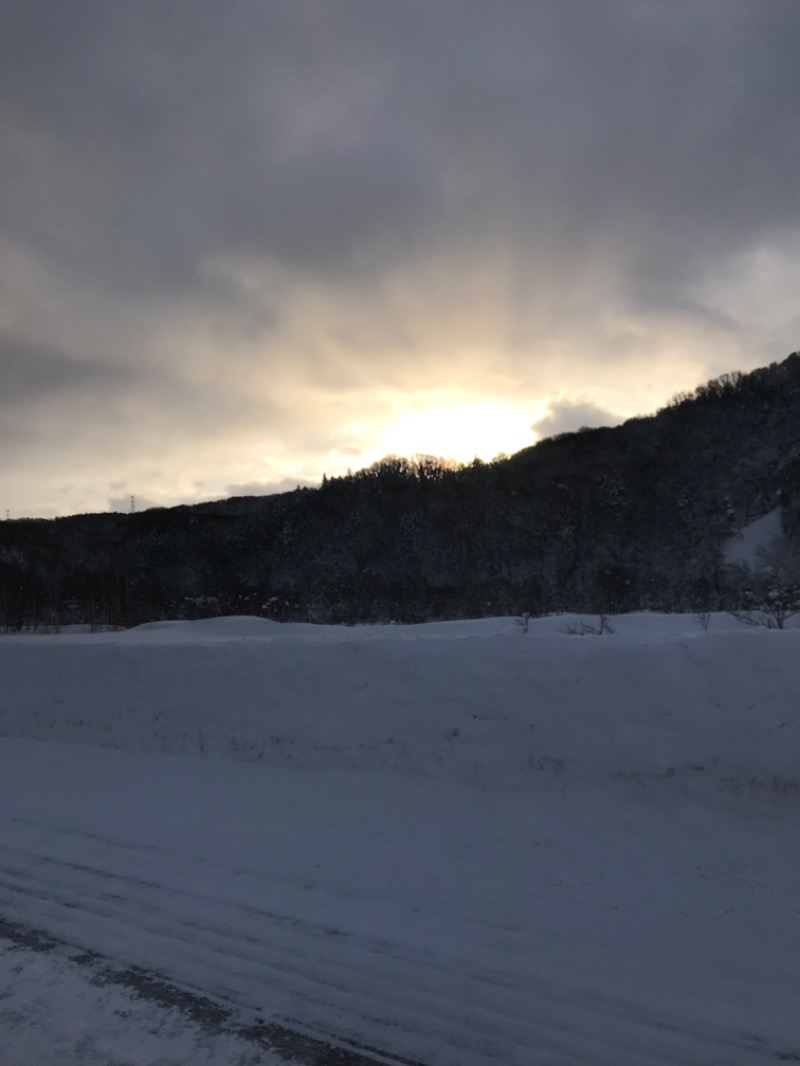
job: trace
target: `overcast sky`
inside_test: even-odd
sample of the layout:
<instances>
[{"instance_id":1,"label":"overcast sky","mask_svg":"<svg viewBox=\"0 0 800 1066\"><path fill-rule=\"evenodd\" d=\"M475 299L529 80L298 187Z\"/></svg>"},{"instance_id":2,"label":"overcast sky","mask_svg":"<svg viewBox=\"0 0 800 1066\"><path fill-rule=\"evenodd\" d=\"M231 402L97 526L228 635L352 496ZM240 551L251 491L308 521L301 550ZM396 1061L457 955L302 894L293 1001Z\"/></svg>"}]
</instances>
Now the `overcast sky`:
<instances>
[{"instance_id":1,"label":"overcast sky","mask_svg":"<svg viewBox=\"0 0 800 1066\"><path fill-rule=\"evenodd\" d=\"M800 8L796 0L211 0L0 0L0 517L125 508L198 500L309 483L388 454L423 452L467 459L517 450L544 435L652 411L676 394L720 373L778 361L800 346Z\"/></svg>"}]
</instances>

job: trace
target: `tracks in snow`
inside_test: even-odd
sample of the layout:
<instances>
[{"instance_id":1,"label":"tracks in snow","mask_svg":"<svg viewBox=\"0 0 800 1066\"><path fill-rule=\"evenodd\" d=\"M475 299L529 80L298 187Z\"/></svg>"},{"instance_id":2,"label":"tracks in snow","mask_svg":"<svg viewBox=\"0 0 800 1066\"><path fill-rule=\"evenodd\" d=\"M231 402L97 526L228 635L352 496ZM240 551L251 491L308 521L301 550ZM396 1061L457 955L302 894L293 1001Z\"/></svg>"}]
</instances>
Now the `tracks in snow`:
<instances>
[{"instance_id":1,"label":"tracks in snow","mask_svg":"<svg viewBox=\"0 0 800 1066\"><path fill-rule=\"evenodd\" d=\"M286 902L288 886L251 869L233 870L176 857L156 848L21 819L5 821L0 849L0 910L17 929L38 928L60 941L99 954L83 956L95 966L99 957L111 979L159 1001L215 1004L237 1028L301 1063L427 1063L431 1066L470 1066L495 1062L504 1066L661 1064L675 1062L675 1038L679 1036L683 1063L752 1063L765 1048L722 1040L711 1032L681 1030L631 1004L557 987L536 972L535 946L523 936L514 953L472 953L469 940L489 937L478 921L462 927L463 944L444 954L435 935L439 914L386 914L385 935L372 935L355 919L361 900L298 884L290 887L298 904L292 914L269 902L274 896ZM430 930L432 947L424 946L426 929ZM108 968L108 958L126 965Z\"/></svg>"}]
</instances>

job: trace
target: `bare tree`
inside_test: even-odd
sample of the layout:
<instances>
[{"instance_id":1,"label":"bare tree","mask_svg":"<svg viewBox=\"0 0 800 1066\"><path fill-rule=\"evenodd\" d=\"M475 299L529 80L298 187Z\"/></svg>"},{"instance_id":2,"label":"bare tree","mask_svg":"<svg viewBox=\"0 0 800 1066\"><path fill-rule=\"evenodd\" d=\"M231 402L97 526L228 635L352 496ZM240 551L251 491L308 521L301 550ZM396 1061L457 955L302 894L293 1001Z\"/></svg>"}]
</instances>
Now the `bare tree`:
<instances>
[{"instance_id":1,"label":"bare tree","mask_svg":"<svg viewBox=\"0 0 800 1066\"><path fill-rule=\"evenodd\" d=\"M767 546L759 548L756 554L756 566L743 593L744 609L732 612L735 617L746 624L764 626L775 629L783 629L794 619L800 617L800 555L784 536L774 540Z\"/></svg>"}]
</instances>

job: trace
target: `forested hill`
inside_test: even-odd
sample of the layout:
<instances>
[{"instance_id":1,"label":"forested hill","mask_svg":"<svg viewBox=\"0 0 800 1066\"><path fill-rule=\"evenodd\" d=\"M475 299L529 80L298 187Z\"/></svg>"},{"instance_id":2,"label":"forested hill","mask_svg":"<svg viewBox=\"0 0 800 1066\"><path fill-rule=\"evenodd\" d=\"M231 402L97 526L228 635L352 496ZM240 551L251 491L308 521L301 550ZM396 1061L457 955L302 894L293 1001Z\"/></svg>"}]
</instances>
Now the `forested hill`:
<instances>
[{"instance_id":1,"label":"forested hill","mask_svg":"<svg viewBox=\"0 0 800 1066\"><path fill-rule=\"evenodd\" d=\"M322 622L410 621L558 610L621 611L631 609L702 610L739 604L743 582L723 564L722 546L739 527L780 505L789 541L800 545L800 351L778 364L746 374L728 374L676 399L653 417L635 418L616 428L587 429L548 439L509 458L452 469L432 461L387 460L349 476L324 481L321 488L135 513L0 522L0 625L7 627L80 621L128 625L155 618L187 618L237 613Z\"/></svg>"}]
</instances>

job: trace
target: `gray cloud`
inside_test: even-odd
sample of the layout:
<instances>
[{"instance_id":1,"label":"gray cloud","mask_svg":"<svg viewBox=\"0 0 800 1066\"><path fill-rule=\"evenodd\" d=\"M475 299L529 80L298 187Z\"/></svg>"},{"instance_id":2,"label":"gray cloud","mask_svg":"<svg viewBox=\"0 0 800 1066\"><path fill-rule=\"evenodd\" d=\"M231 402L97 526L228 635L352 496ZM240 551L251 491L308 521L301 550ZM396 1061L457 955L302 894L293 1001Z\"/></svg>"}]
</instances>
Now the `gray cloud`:
<instances>
[{"instance_id":1,"label":"gray cloud","mask_svg":"<svg viewBox=\"0 0 800 1066\"><path fill-rule=\"evenodd\" d=\"M32 403L57 393L98 391L127 382L131 376L128 368L80 361L56 350L32 344L21 338L0 334L0 412L4 408L16 409L20 403Z\"/></svg>"},{"instance_id":2,"label":"gray cloud","mask_svg":"<svg viewBox=\"0 0 800 1066\"><path fill-rule=\"evenodd\" d=\"M0 333L17 339L0 351L0 414L19 440L52 456L65 424L81 422L73 456L119 430L107 449L143 466L167 449L193 484L215 463L209 493L240 484L276 484L325 470L337 439L355 453L370 448L354 429L374 411L399 409L387 393L463 386L500 402L527 393L533 402L575 391L590 404L552 403L536 432L627 407L612 383L627 382L639 410L645 375L658 399L731 366L749 367L797 347L793 285L780 294L770 280L785 275L800 240L800 108L800 8L795 0L618 0L604 4L573 0L413 0L379 4L371 0L235 0L223 5L187 0L111 4L98 0L4 0L0 126ZM236 473L219 457L226 439L265 461ZM759 299L740 298L759 277L766 278ZM758 254L779 251L766 272ZM22 409L47 412L47 419L23 418Z\"/></svg>"},{"instance_id":3,"label":"gray cloud","mask_svg":"<svg viewBox=\"0 0 800 1066\"><path fill-rule=\"evenodd\" d=\"M17 464L28 448L32 439L48 437L57 424L62 431L80 434L86 413L97 412L110 395L126 391L136 374L126 366L79 360L63 352L16 337L0 333L0 438L3 442L4 458ZM53 411L60 412L60 417L53 418Z\"/></svg>"},{"instance_id":4,"label":"gray cloud","mask_svg":"<svg viewBox=\"0 0 800 1066\"><path fill-rule=\"evenodd\" d=\"M580 429L613 426L622 421L620 417L589 403L556 402L549 406L547 414L532 424L532 429L540 439L558 435L567 432L574 432Z\"/></svg>"},{"instance_id":5,"label":"gray cloud","mask_svg":"<svg viewBox=\"0 0 800 1066\"><path fill-rule=\"evenodd\" d=\"M312 483L302 478L284 478L268 482L262 481L226 485L225 497L260 496L288 492L300 487L312 487Z\"/></svg>"},{"instance_id":6,"label":"gray cloud","mask_svg":"<svg viewBox=\"0 0 800 1066\"><path fill-rule=\"evenodd\" d=\"M668 288L681 288L693 268L785 224L797 225L800 191L785 175L798 172L800 145L796 136L800 15L794 1L695 0L623 0L603 6L560 0L479 5L468 0L376 5L368 0L286 0L258 5L239 0L223 7L188 0L115 6L84 0L54 7L41 0L11 2L3 70L11 102L8 137L18 179L7 182L4 214L12 231L106 285L191 287L203 257L224 251L271 257L296 270L363 276L394 258L433 244L504 240L538 274L576 271L598 256L650 305ZM30 181L33 166L55 163Z\"/></svg>"}]
</instances>

